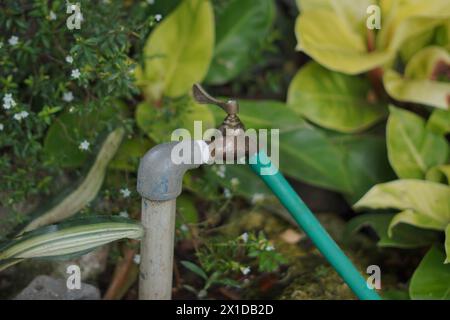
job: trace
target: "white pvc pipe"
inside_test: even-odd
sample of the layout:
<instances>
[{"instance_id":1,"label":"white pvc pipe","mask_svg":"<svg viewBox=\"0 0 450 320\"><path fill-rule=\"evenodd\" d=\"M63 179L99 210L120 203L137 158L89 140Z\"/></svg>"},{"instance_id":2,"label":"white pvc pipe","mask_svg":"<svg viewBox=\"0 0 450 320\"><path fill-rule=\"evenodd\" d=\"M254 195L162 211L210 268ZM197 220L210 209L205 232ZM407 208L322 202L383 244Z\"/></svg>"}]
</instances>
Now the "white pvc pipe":
<instances>
[{"instance_id":1,"label":"white pvc pipe","mask_svg":"<svg viewBox=\"0 0 450 320\"><path fill-rule=\"evenodd\" d=\"M176 206L176 199L165 201L151 201L142 197L142 215L141 219L144 230L144 235L141 244L141 249L140 253L141 257L140 265L139 296L139 300L171 300L172 288L173 264Z\"/></svg>"}]
</instances>

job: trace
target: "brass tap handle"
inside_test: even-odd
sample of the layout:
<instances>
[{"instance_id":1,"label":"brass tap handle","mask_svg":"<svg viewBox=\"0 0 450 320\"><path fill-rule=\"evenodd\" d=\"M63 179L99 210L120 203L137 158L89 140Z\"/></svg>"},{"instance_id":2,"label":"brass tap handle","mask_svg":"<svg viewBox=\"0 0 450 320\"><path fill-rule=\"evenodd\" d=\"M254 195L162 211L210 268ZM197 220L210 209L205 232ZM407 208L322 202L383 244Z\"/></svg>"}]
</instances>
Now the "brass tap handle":
<instances>
[{"instance_id":1,"label":"brass tap handle","mask_svg":"<svg viewBox=\"0 0 450 320\"><path fill-rule=\"evenodd\" d=\"M213 104L218 106L224 110L228 115L234 115L238 113L239 109L239 108L238 104L236 100L230 100L226 102L217 99L209 95L200 84L194 84L193 87L193 93L194 97L198 103L203 104Z\"/></svg>"}]
</instances>

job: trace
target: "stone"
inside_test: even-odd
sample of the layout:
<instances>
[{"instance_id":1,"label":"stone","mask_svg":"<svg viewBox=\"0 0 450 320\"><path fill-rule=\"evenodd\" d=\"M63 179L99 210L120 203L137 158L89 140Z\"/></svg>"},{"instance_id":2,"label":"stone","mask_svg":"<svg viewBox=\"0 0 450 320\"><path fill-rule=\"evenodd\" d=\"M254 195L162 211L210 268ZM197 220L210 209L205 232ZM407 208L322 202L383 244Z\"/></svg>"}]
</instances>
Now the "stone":
<instances>
[{"instance_id":1,"label":"stone","mask_svg":"<svg viewBox=\"0 0 450 320\"><path fill-rule=\"evenodd\" d=\"M56 279L45 275L41 275L36 277L33 281L14 298L14 300L100 300L100 293L99 289L91 285L85 283L81 283L81 289L67 289L66 280L64 279Z\"/></svg>"}]
</instances>

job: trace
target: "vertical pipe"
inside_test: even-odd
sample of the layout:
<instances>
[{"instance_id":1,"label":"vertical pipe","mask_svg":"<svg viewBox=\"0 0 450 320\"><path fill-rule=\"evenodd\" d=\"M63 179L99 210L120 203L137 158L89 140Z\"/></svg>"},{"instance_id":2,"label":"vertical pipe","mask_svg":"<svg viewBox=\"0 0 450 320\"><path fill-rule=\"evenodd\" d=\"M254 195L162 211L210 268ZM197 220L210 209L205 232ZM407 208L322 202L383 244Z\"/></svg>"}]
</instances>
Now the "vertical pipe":
<instances>
[{"instance_id":1,"label":"vertical pipe","mask_svg":"<svg viewBox=\"0 0 450 320\"><path fill-rule=\"evenodd\" d=\"M141 260L140 264L139 297L140 300L171 300L172 286L174 244L176 199L164 201L152 201L142 197L142 215L141 219L144 230L144 236L141 242L141 248L140 252Z\"/></svg>"}]
</instances>

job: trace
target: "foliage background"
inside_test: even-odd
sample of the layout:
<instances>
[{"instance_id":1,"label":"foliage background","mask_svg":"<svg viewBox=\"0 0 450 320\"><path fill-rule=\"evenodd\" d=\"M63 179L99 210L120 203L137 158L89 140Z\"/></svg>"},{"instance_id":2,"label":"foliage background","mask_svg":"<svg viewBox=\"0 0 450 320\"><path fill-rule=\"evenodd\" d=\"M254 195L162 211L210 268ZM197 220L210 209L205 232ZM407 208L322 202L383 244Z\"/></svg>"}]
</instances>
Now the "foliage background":
<instances>
[{"instance_id":1,"label":"foliage background","mask_svg":"<svg viewBox=\"0 0 450 320\"><path fill-rule=\"evenodd\" d=\"M201 81L214 95L239 98L241 110L240 116L247 128L280 128L280 169L296 184L309 205L338 199L339 205L324 209L343 213L348 225L339 235L351 240L359 229L376 240L381 248L408 248L408 255L415 257L398 281L409 298L449 298L450 272L448 264L450 252L450 173L448 138L450 127L449 96L450 7L446 0L353 1L309 0L288 1L254 0L112 1L80 1L83 18L81 30L67 30L65 1L6 1L0 5L0 92L3 106L0 113L1 235L6 241L24 228L30 230L71 217L89 217L100 214L139 218L139 199L135 189L138 159L152 146L168 140L173 129L181 127L191 128L194 120L202 120L204 129L220 124L224 114L214 108L196 104L190 95L191 84ZM179 287L182 296L188 292L199 298L218 294L213 288L238 287L243 277L253 281L275 270L283 270L295 257L289 252L287 259L271 248L274 240L261 233L251 233L245 242L240 235L247 227L223 233L221 228L238 220L236 214L258 210L284 213L265 186L245 166L207 167L186 174L184 195L178 200L177 245L184 271L198 276ZM115 271L103 275L120 282L120 289L110 293L111 298L122 297L134 283L136 267L129 263L137 253L136 243L130 241L113 246L110 255ZM382 22L380 31L367 29L367 7L379 4ZM261 275L245 273L247 267ZM217 260L224 268L217 272ZM314 200L323 193L324 200Z\"/></svg>"}]
</instances>

